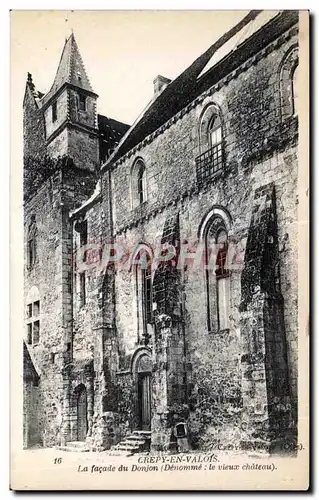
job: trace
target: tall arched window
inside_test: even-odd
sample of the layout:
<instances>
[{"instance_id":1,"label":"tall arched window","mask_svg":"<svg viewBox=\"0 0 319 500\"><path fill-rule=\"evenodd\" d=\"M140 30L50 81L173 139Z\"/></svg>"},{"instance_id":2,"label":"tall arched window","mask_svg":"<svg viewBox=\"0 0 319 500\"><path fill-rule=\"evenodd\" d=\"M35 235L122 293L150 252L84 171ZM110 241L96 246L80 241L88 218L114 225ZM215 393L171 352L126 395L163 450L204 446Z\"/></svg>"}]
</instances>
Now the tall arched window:
<instances>
[{"instance_id":1,"label":"tall arched window","mask_svg":"<svg viewBox=\"0 0 319 500\"><path fill-rule=\"evenodd\" d=\"M27 265L28 269L32 269L35 263L36 257L36 242L37 230L35 217L36 216L32 215L28 229L27 238Z\"/></svg>"},{"instance_id":2,"label":"tall arched window","mask_svg":"<svg viewBox=\"0 0 319 500\"><path fill-rule=\"evenodd\" d=\"M287 118L298 114L298 108L299 104L298 95L298 85L297 81L298 75L298 47L294 46L285 55L280 67L280 88L281 110L282 119L284 120Z\"/></svg>"},{"instance_id":3,"label":"tall arched window","mask_svg":"<svg viewBox=\"0 0 319 500\"><path fill-rule=\"evenodd\" d=\"M205 184L213 179L218 173L222 172L223 164L223 138L221 117L220 112L217 106L212 104L207 107L204 111L200 121L199 133L200 149L201 154L196 159L197 180L199 184Z\"/></svg>"},{"instance_id":4,"label":"tall arched window","mask_svg":"<svg viewBox=\"0 0 319 500\"><path fill-rule=\"evenodd\" d=\"M294 68L292 78L292 90L293 110L293 114L298 116L299 112L299 105L300 101L299 96L299 65L298 65Z\"/></svg>"},{"instance_id":5,"label":"tall arched window","mask_svg":"<svg viewBox=\"0 0 319 500\"><path fill-rule=\"evenodd\" d=\"M142 204L145 200L146 202L146 175L145 166L142 162L138 171L137 182L138 199L140 204Z\"/></svg>"},{"instance_id":6,"label":"tall arched window","mask_svg":"<svg viewBox=\"0 0 319 500\"><path fill-rule=\"evenodd\" d=\"M228 251L228 239L229 221L221 215L222 209L214 209L206 218L202 226L201 233L201 237L204 241L205 249L205 261L206 265L205 274L205 286L207 310L207 317L208 331L213 332L229 329L230 301L230 276L227 259Z\"/></svg>"},{"instance_id":7,"label":"tall arched window","mask_svg":"<svg viewBox=\"0 0 319 500\"><path fill-rule=\"evenodd\" d=\"M143 203L147 200L147 185L146 170L145 165L142 159L137 159L134 164L132 168L131 177L131 184L132 204L133 208L137 207Z\"/></svg>"},{"instance_id":8,"label":"tall arched window","mask_svg":"<svg viewBox=\"0 0 319 500\"><path fill-rule=\"evenodd\" d=\"M220 144L222 140L222 133L220 117L215 115L214 115L210 121L209 123L208 130L208 139L210 148Z\"/></svg>"},{"instance_id":9,"label":"tall arched window","mask_svg":"<svg viewBox=\"0 0 319 500\"><path fill-rule=\"evenodd\" d=\"M145 245L140 244L132 256L131 269L134 274L135 280L136 309L137 315L137 333L138 341L144 340L147 345L148 339L148 326L152 321L152 253L150 248Z\"/></svg>"}]
</instances>

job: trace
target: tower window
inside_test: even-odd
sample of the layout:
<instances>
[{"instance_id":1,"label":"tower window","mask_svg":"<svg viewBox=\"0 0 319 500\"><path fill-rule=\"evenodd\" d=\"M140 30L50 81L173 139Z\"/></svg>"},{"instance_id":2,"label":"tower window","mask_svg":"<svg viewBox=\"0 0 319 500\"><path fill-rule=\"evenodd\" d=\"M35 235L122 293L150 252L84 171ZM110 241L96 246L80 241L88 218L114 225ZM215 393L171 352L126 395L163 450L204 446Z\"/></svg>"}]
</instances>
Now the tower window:
<instances>
[{"instance_id":1,"label":"tower window","mask_svg":"<svg viewBox=\"0 0 319 500\"><path fill-rule=\"evenodd\" d=\"M57 102L55 101L52 105L52 120L54 123L57 119Z\"/></svg>"},{"instance_id":2,"label":"tower window","mask_svg":"<svg viewBox=\"0 0 319 500\"><path fill-rule=\"evenodd\" d=\"M84 94L79 94L78 99L78 109L81 111L86 111L86 96L82 95Z\"/></svg>"}]
</instances>

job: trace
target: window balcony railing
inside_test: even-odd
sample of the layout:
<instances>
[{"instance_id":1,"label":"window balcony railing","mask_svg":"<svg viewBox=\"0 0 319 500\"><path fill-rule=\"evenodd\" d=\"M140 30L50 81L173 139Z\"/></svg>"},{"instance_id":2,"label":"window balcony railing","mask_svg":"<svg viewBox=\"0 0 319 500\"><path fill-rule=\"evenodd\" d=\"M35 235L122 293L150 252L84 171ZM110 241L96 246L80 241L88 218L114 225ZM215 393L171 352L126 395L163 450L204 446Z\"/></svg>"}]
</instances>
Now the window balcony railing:
<instances>
[{"instance_id":1,"label":"window balcony railing","mask_svg":"<svg viewBox=\"0 0 319 500\"><path fill-rule=\"evenodd\" d=\"M217 173L221 172L223 167L223 156L222 141L200 155L196 159L196 171L197 181L199 185L203 185L211 181L215 177Z\"/></svg>"}]
</instances>

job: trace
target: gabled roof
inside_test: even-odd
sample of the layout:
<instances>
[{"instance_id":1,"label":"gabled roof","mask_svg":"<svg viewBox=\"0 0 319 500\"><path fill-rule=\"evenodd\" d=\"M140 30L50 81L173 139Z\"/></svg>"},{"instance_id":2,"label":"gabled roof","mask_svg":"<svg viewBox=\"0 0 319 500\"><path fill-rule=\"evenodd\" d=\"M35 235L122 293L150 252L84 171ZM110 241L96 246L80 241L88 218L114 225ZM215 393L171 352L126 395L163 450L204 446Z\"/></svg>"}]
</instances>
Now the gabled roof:
<instances>
[{"instance_id":1,"label":"gabled roof","mask_svg":"<svg viewBox=\"0 0 319 500\"><path fill-rule=\"evenodd\" d=\"M249 29L252 21L263 11L252 11L237 24L220 38L211 46L161 92L157 98L153 99L125 135L112 155L106 162L105 167L120 158L166 122L195 99L199 95L223 78L250 57L259 51L282 33L298 22L298 11L283 11L268 21L247 39L245 35L237 39L236 35L244 30ZM209 63L216 52L236 36L235 45L231 48L231 52L227 54L211 68Z\"/></svg>"},{"instance_id":2,"label":"gabled roof","mask_svg":"<svg viewBox=\"0 0 319 500\"><path fill-rule=\"evenodd\" d=\"M43 98L42 102L45 103L66 83L73 85L89 92L93 92L93 90L86 72L83 61L78 48L73 32L65 42L59 64L54 81L50 90Z\"/></svg>"}]
</instances>

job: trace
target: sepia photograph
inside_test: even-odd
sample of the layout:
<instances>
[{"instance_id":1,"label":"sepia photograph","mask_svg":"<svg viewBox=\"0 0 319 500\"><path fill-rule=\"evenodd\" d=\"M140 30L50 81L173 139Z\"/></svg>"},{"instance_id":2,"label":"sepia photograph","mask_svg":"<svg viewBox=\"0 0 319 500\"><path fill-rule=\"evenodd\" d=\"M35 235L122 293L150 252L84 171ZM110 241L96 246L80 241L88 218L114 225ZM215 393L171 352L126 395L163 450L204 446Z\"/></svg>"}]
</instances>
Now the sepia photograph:
<instances>
[{"instance_id":1,"label":"sepia photograph","mask_svg":"<svg viewBox=\"0 0 319 500\"><path fill-rule=\"evenodd\" d=\"M308 429L308 211L308 66L309 12L295 10L205 11L22 11L11 11L11 119L16 122L11 171L21 189L11 213L21 231L15 283L22 300L15 300L11 368L18 367L12 382L11 480L13 489L308 489Z\"/></svg>"}]
</instances>

